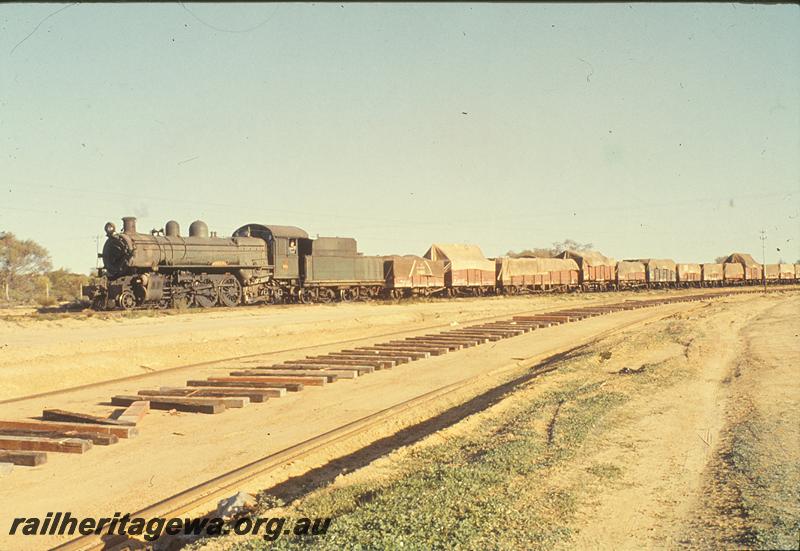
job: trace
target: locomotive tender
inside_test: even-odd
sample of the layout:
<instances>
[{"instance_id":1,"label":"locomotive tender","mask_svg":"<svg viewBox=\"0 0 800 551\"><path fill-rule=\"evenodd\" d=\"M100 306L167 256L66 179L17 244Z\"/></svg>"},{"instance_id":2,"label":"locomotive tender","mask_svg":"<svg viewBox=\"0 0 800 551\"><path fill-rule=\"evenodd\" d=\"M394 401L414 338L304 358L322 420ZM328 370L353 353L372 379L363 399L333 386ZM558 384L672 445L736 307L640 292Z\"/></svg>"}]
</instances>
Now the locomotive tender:
<instances>
[{"instance_id":1,"label":"locomotive tender","mask_svg":"<svg viewBox=\"0 0 800 551\"><path fill-rule=\"evenodd\" d=\"M557 258L506 258L486 259L477 245L433 244L424 256L366 256L358 252L355 238L311 237L299 227L249 223L239 228L229 237L217 237L200 219L190 224L188 236L181 236L179 223L169 220L163 229L139 234L134 217L124 217L121 233L111 221L104 226L107 238L100 256L104 266L98 270L99 281L81 289L95 309L235 306L241 304L299 302L304 303L440 295L444 296L527 293L545 291L597 290L761 284L763 276L768 283L800 283L800 265L760 265L748 254L733 253L722 264L678 264L668 259L642 259L618 261L592 251L566 251Z\"/></svg>"}]
</instances>

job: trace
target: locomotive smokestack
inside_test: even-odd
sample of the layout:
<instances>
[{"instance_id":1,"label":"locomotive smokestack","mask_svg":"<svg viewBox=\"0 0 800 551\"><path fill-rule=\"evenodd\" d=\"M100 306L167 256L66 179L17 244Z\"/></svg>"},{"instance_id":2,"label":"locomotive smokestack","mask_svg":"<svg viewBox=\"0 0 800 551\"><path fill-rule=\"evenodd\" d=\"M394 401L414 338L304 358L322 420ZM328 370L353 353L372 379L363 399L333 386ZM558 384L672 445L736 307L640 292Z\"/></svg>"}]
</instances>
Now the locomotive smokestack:
<instances>
[{"instance_id":1,"label":"locomotive smokestack","mask_svg":"<svg viewBox=\"0 0 800 551\"><path fill-rule=\"evenodd\" d=\"M165 235L168 237L180 237L180 227L178 222L174 220L171 220L166 223L165 228Z\"/></svg>"},{"instance_id":2,"label":"locomotive smokestack","mask_svg":"<svg viewBox=\"0 0 800 551\"><path fill-rule=\"evenodd\" d=\"M123 225L123 233L128 234L136 234L136 217L122 217Z\"/></svg>"}]
</instances>

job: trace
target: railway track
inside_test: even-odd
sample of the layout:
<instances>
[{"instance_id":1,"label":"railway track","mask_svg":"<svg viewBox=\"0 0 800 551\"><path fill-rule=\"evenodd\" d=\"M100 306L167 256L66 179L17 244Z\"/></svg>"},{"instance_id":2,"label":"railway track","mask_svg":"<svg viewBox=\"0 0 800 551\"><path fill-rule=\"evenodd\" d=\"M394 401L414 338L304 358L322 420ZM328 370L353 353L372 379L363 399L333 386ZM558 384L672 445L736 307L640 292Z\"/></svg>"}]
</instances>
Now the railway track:
<instances>
[{"instance_id":1,"label":"railway track","mask_svg":"<svg viewBox=\"0 0 800 551\"><path fill-rule=\"evenodd\" d=\"M249 361L258 364L231 370L228 375L186 380L185 386L173 387L143 388L136 393L110 396L110 404L121 408L106 417L56 409L44 409L40 419L0 419L0 461L21 466L34 467L45 463L49 452L79 454L88 453L94 445L110 446L138 435L136 424L150 408L155 409L206 414L220 414L231 408L240 408L285 396L287 392L300 392L307 386L324 386L341 380L362 377L378 370L391 369L401 365L516 336L538 329L614 312L677 302L695 301L734 294L729 291L675 296L646 300L629 300L619 303L589 305L541 313L528 313L475 320L464 326L434 326L439 331L401 338L406 331L389 333L394 339L271 364L262 359ZM237 357L241 362L264 354L256 354ZM148 379L157 374L147 374ZM187 369L196 365L177 368Z\"/></svg>"},{"instance_id":2,"label":"railway track","mask_svg":"<svg viewBox=\"0 0 800 551\"><path fill-rule=\"evenodd\" d=\"M201 508L233 493L243 485L275 469L302 458L326 447L345 441L414 409L434 403L442 397L475 384L489 375L497 375L519 366L514 364L446 385L367 416L252 462L181 492L131 514L141 518L175 517ZM428 355L413 356L424 353L446 354L467 347L509 338L549 326L575 322L588 318L624 311L687 302L696 302L735 294L728 292L639 301L626 301L620 303L565 309L539 314L517 315L501 321L492 321L410 338L366 354L377 362L393 361L388 359L391 347L391 355L406 354L407 362L424 360ZM549 358L559 357L605 338L614 333L649 322L663 315L655 312L652 316L623 324L561 349L554 349L526 362L526 366L536 367L526 378L534 378L557 368L550 362L540 363ZM107 548L123 543L124 539L102 539L98 536L85 536L67 542L56 548L60 550L83 550ZM324 369L316 366L297 368L309 371L311 377ZM270 371L270 367L255 367L250 371ZM271 376L254 374L246 378L252 379ZM332 353L322 358L340 357ZM335 364L351 366L356 364Z\"/></svg>"},{"instance_id":3,"label":"railway track","mask_svg":"<svg viewBox=\"0 0 800 551\"><path fill-rule=\"evenodd\" d=\"M268 356L325 348L333 346L352 344L383 338L399 337L416 333L422 330L430 330L448 327L449 323L439 323L422 328L406 329L377 334L366 337L358 337L327 342L318 344L281 349L264 353L256 353L233 356L171 367L154 372L144 373L89 383L38 393L0 400L0 405L16 403L39 398L56 396L72 392L97 388L116 383L147 380L159 375L172 373L207 367L226 362L234 362ZM536 310L525 309L513 313L496 316L487 316L469 320L463 323L477 323L503 319L512 316L538 312ZM757 292L757 289L743 289L738 291L724 290L723 294ZM604 297L611 301L615 297ZM606 304L604 300L598 304ZM782 289L771 289L777 291ZM674 290L678 292L683 290Z\"/></svg>"},{"instance_id":4,"label":"railway track","mask_svg":"<svg viewBox=\"0 0 800 551\"><path fill-rule=\"evenodd\" d=\"M89 383L1 400L0 405L15 403L38 398L49 397L76 391L98 388L111 384L141 380L147 380L159 375L206 367L221 363L238 361L261 357L318 349L334 346L351 344L383 338L404 336L424 330L448 327L449 323L437 323L424 328L406 329L377 334L366 337L357 337L304 346L281 349L268 352L263 352L240 355L176 366L148 373L144 373ZM489 316L472 319L464 323L473 323L496 320L506 318L509 314L497 316ZM510 314L510 316L533 312L532 310L526 309Z\"/></svg>"}]
</instances>

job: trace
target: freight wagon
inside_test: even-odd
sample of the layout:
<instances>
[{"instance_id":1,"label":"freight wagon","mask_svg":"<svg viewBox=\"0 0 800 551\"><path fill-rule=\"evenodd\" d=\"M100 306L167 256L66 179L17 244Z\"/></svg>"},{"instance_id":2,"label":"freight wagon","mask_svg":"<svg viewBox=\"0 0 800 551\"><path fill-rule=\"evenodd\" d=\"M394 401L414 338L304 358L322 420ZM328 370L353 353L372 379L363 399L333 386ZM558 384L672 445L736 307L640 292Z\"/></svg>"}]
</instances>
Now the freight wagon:
<instances>
[{"instance_id":1,"label":"freight wagon","mask_svg":"<svg viewBox=\"0 0 800 551\"><path fill-rule=\"evenodd\" d=\"M494 290L496 270L494 262L485 258L481 250L477 245L461 244L440 244L432 244L423 257L432 260L440 260L444 262L445 272L445 284L452 295L482 295Z\"/></svg>"},{"instance_id":2,"label":"freight wagon","mask_svg":"<svg viewBox=\"0 0 800 551\"><path fill-rule=\"evenodd\" d=\"M605 290L610 289L616 284L616 260L605 256L595 251L576 251L568 250L560 254L558 258L567 259L572 259L577 263L579 270L579 283L584 290Z\"/></svg>"},{"instance_id":3,"label":"freight wagon","mask_svg":"<svg viewBox=\"0 0 800 551\"><path fill-rule=\"evenodd\" d=\"M743 276L743 280L745 284L757 284L761 282L764 275L762 266L754 260L751 255L744 253L733 253L726 258L725 263L737 263L742 266Z\"/></svg>"},{"instance_id":4,"label":"freight wagon","mask_svg":"<svg viewBox=\"0 0 800 551\"><path fill-rule=\"evenodd\" d=\"M724 268L722 263L707 263L705 264L701 264L702 274L702 281L704 286L721 286L724 281Z\"/></svg>"},{"instance_id":5,"label":"freight wagon","mask_svg":"<svg viewBox=\"0 0 800 551\"><path fill-rule=\"evenodd\" d=\"M676 276L676 280L679 286L684 287L698 287L702 285L703 277L703 272L700 264L684 263L676 263L675 268Z\"/></svg>"},{"instance_id":6,"label":"freight wagon","mask_svg":"<svg viewBox=\"0 0 800 551\"><path fill-rule=\"evenodd\" d=\"M741 285L745 283L745 275L744 266L739 263L724 262L723 265L724 280L727 285Z\"/></svg>"},{"instance_id":7,"label":"freight wagon","mask_svg":"<svg viewBox=\"0 0 800 551\"><path fill-rule=\"evenodd\" d=\"M666 287L674 285L677 280L676 275L676 263L668 259L635 259L634 261L641 262L645 267L646 280L649 287Z\"/></svg>"},{"instance_id":8,"label":"freight wagon","mask_svg":"<svg viewBox=\"0 0 800 551\"><path fill-rule=\"evenodd\" d=\"M571 259L541 258L516 258L502 257L495 260L498 290L506 294L515 294L543 290L556 290L565 291L577 287L579 283L579 269L577 263Z\"/></svg>"},{"instance_id":9,"label":"freight wagon","mask_svg":"<svg viewBox=\"0 0 800 551\"><path fill-rule=\"evenodd\" d=\"M779 276L778 278L781 283L789 283L794 282L795 278L795 269L794 265L790 264L779 264Z\"/></svg>"},{"instance_id":10,"label":"freight wagon","mask_svg":"<svg viewBox=\"0 0 800 551\"><path fill-rule=\"evenodd\" d=\"M617 280L617 288L623 289L628 288L644 287L647 283L646 276L646 267L642 262L636 261L619 261L616 266Z\"/></svg>"},{"instance_id":11,"label":"freight wagon","mask_svg":"<svg viewBox=\"0 0 800 551\"><path fill-rule=\"evenodd\" d=\"M412 255L400 256L394 255L384 257L384 277L389 295L396 298L418 295L428 296L446 291L445 276L445 262L440 260L432 260Z\"/></svg>"}]
</instances>

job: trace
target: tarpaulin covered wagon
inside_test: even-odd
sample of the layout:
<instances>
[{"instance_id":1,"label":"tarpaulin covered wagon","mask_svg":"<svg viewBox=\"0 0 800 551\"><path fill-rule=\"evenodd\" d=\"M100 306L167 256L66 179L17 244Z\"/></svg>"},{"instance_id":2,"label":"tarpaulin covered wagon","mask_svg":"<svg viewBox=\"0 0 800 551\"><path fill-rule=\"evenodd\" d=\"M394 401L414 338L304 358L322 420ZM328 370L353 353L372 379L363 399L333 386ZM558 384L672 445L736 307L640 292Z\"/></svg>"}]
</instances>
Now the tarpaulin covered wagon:
<instances>
[{"instance_id":1,"label":"tarpaulin covered wagon","mask_svg":"<svg viewBox=\"0 0 800 551\"><path fill-rule=\"evenodd\" d=\"M486 259L478 245L462 244L433 244L423 256L427 259L444 262L445 276L445 283L453 294L474 294L479 295L494 289L496 273L494 261Z\"/></svg>"},{"instance_id":2,"label":"tarpaulin covered wagon","mask_svg":"<svg viewBox=\"0 0 800 551\"><path fill-rule=\"evenodd\" d=\"M764 267L764 276L768 282L774 283L775 282L793 282L795 277L794 274L794 265L790 264L766 264Z\"/></svg>"},{"instance_id":3,"label":"tarpaulin covered wagon","mask_svg":"<svg viewBox=\"0 0 800 551\"><path fill-rule=\"evenodd\" d=\"M651 286L667 286L677 282L676 271L677 273L676 264L673 260L667 259L635 259L645 265L646 281Z\"/></svg>"},{"instance_id":4,"label":"tarpaulin covered wagon","mask_svg":"<svg viewBox=\"0 0 800 551\"><path fill-rule=\"evenodd\" d=\"M792 282L795 278L795 272L794 265L790 264L779 264L779 280L783 282Z\"/></svg>"},{"instance_id":5,"label":"tarpaulin covered wagon","mask_svg":"<svg viewBox=\"0 0 800 551\"><path fill-rule=\"evenodd\" d=\"M742 253L733 253L726 258L725 263L737 263L741 265L743 269L743 278L746 283L756 283L761 281L763 276L762 269L763 271L762 265L755 261L750 254Z\"/></svg>"},{"instance_id":6,"label":"tarpaulin covered wagon","mask_svg":"<svg viewBox=\"0 0 800 551\"><path fill-rule=\"evenodd\" d=\"M764 276L763 276L766 280L771 282L779 279L780 272L779 268L779 264L765 264L763 266L764 272Z\"/></svg>"},{"instance_id":7,"label":"tarpaulin covered wagon","mask_svg":"<svg viewBox=\"0 0 800 551\"><path fill-rule=\"evenodd\" d=\"M607 257L596 251L577 251L569 250L561 253L558 258L574 260L577 264L579 269L579 284L587 289L604 289L613 285L616 280L616 262L615 258Z\"/></svg>"},{"instance_id":8,"label":"tarpaulin covered wagon","mask_svg":"<svg viewBox=\"0 0 800 551\"><path fill-rule=\"evenodd\" d=\"M724 281L728 284L737 284L744 283L745 277L744 267L742 264L734 262L727 262L723 264L724 272Z\"/></svg>"},{"instance_id":9,"label":"tarpaulin covered wagon","mask_svg":"<svg viewBox=\"0 0 800 551\"><path fill-rule=\"evenodd\" d=\"M646 269L644 263L637 261L619 261L616 266L617 280L618 287L633 287L646 285Z\"/></svg>"},{"instance_id":10,"label":"tarpaulin covered wagon","mask_svg":"<svg viewBox=\"0 0 800 551\"><path fill-rule=\"evenodd\" d=\"M702 281L702 268L700 264L686 263L676 263L676 278L678 283L682 286L700 286Z\"/></svg>"},{"instance_id":11,"label":"tarpaulin covered wagon","mask_svg":"<svg viewBox=\"0 0 800 551\"><path fill-rule=\"evenodd\" d=\"M705 286L718 286L723 282L724 276L724 268L722 263L706 263L701 265L702 273L702 281Z\"/></svg>"},{"instance_id":12,"label":"tarpaulin covered wagon","mask_svg":"<svg viewBox=\"0 0 800 551\"><path fill-rule=\"evenodd\" d=\"M445 262L441 260L433 260L413 255L395 255L384 257L384 275L387 288L394 297L406 296L416 294L428 295L445 289Z\"/></svg>"},{"instance_id":13,"label":"tarpaulin covered wagon","mask_svg":"<svg viewBox=\"0 0 800 551\"><path fill-rule=\"evenodd\" d=\"M496 259L497 283L498 287L508 294L538 290L546 290L555 289L564 290L575 287L579 284L579 266L573 259L539 258L516 258L502 257Z\"/></svg>"}]
</instances>

